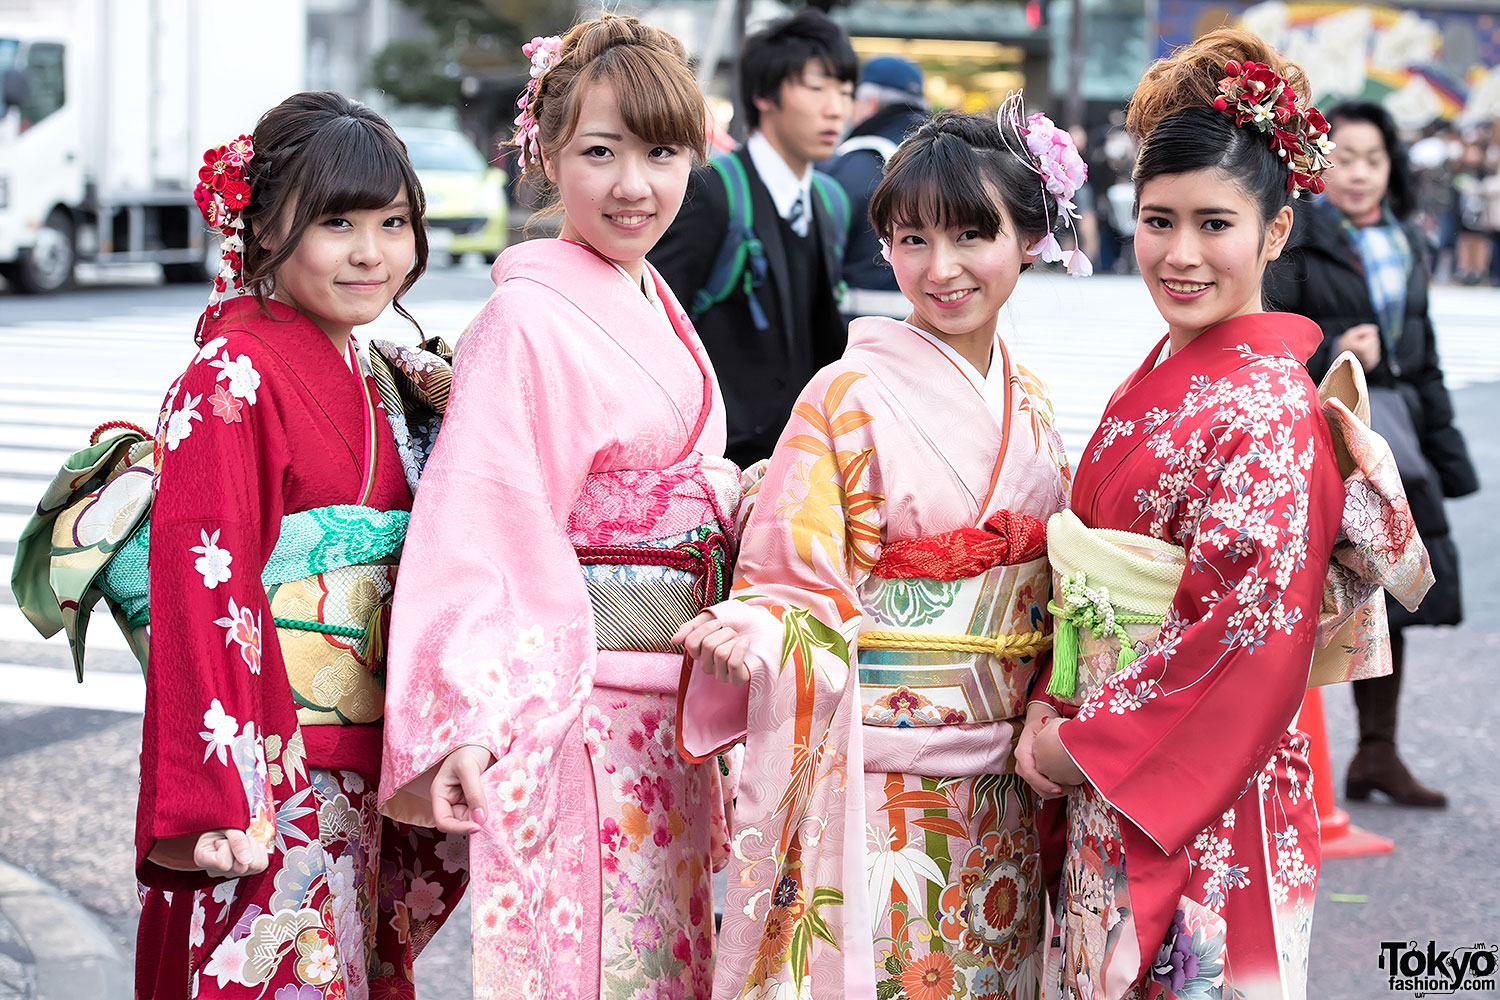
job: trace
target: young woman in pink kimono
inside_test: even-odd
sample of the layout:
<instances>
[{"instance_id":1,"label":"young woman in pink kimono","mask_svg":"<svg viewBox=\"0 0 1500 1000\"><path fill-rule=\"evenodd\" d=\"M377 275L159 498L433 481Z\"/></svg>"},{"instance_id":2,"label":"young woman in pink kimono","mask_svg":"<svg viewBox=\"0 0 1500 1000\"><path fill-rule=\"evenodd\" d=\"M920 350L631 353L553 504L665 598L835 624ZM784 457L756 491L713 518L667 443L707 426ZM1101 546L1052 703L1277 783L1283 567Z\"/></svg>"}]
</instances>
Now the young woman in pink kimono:
<instances>
[{"instance_id":1,"label":"young woman in pink kimono","mask_svg":"<svg viewBox=\"0 0 1500 1000\"><path fill-rule=\"evenodd\" d=\"M682 657L669 643L675 628L726 589L728 538L738 501L738 472L723 459L725 415L708 358L676 299L643 258L679 210L691 164L704 152L704 106L678 41L631 18L606 16L527 47L535 68L516 136L527 175L554 183L564 212L560 238L526 242L505 252L492 268L497 290L457 344L452 392L440 435L422 476L392 625L392 670L381 798L387 812L470 835L474 984L479 998L708 997L714 921L710 873L725 849L724 793L717 763L685 764L675 749L675 694Z\"/></svg>"},{"instance_id":2,"label":"young woman in pink kimono","mask_svg":"<svg viewBox=\"0 0 1500 1000\"><path fill-rule=\"evenodd\" d=\"M1246 32L1218 31L1149 69L1132 99L1128 127L1143 142L1134 177L1139 204L1136 258L1168 332L1115 394L1076 472L1069 514L1048 530L1050 556L1059 564L1075 543L1099 542L1085 573L1059 579L1059 636L1046 698L1032 704L1018 751L1022 772L1044 792L1067 787L1067 842L1047 971L1046 997L1062 1000L1299 1000L1303 997L1320 843L1305 736L1296 726L1317 635L1326 573L1345 506L1345 490L1318 394L1303 366L1322 335L1305 317L1263 311L1260 280L1291 232L1293 188L1320 190L1327 127L1308 99L1304 74ZM1076 677L1064 648L1062 622L1079 637ZM1154 589L1162 598L1154 614L1142 611Z\"/></svg>"},{"instance_id":3,"label":"young woman in pink kimono","mask_svg":"<svg viewBox=\"0 0 1500 1000\"><path fill-rule=\"evenodd\" d=\"M758 486L748 493L733 595L684 628L685 648L699 666L685 668L681 736L684 754L707 759L731 740L746 739L745 763L733 815L733 854L715 977L715 997L906 997L910 999L1038 997L1044 912L1032 793L1014 772L1011 750L1032 680L1049 646L1043 521L1064 505L1068 469L1045 389L996 336L997 316L1024 269L1039 253L1060 257L1052 232L1084 170L1075 148L1040 114L1024 120L1017 100L995 118L947 114L925 125L901 146L871 201L871 216L912 312L905 322L873 317L853 321L847 353L808 384Z\"/></svg>"}]
</instances>

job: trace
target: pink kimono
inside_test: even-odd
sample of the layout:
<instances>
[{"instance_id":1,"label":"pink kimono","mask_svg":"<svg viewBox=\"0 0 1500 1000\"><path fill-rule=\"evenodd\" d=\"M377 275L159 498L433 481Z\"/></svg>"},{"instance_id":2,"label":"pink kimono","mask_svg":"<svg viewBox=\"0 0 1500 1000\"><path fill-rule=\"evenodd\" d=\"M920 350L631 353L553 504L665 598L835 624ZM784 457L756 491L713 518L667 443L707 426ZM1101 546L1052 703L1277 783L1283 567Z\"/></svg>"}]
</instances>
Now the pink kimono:
<instances>
[{"instance_id":1,"label":"pink kimono","mask_svg":"<svg viewBox=\"0 0 1500 1000\"><path fill-rule=\"evenodd\" d=\"M726 420L708 357L665 283L648 267L653 299L618 268L579 243L543 239L513 247L493 267L497 291L459 342L451 398L436 448L420 480L393 618L384 772L380 796L388 814L430 820L426 795L428 771L465 743L486 747L498 760L485 776L489 803L485 829L470 839L476 997L627 998L637 994L707 998L710 987L713 922L710 872L725 850L724 792L717 763L687 764L675 752L675 697L681 654L621 649L667 649L653 606L638 602L642 593L697 594L725 565L721 528L731 529L738 498L737 472L722 457ZM643 550L701 563L707 574L636 562Z\"/></svg>"},{"instance_id":2,"label":"pink kimono","mask_svg":"<svg viewBox=\"0 0 1500 1000\"><path fill-rule=\"evenodd\" d=\"M1066 464L1044 388L996 342L987 378L935 340L902 322L870 317L852 323L848 352L804 390L745 518L734 596L713 613L752 638L752 679L748 687L724 687L695 669L684 677L683 752L700 757L745 734L745 764L733 815L731 877L719 945L714 995L849 997L1037 997L1044 914L1032 793L1015 774L1011 753L1031 681L1046 651L1047 566L1038 546L946 573L968 538L990 551L1009 542L982 524L1042 522L1066 502ZM1006 654L963 652L964 644L998 638L1019 643Z\"/></svg>"}]
</instances>

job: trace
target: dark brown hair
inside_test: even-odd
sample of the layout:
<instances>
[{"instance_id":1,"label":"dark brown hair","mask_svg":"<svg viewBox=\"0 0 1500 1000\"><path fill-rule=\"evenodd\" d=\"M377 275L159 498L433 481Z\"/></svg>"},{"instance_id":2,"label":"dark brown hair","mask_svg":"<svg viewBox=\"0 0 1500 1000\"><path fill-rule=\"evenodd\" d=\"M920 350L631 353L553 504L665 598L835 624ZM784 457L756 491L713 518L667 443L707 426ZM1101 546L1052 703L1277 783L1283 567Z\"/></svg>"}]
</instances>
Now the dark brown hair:
<instances>
[{"instance_id":1,"label":"dark brown hair","mask_svg":"<svg viewBox=\"0 0 1500 1000\"><path fill-rule=\"evenodd\" d=\"M1148 67L1128 105L1126 128L1141 144L1133 176L1137 197L1145 183L1156 176L1181 174L1207 168L1219 169L1258 206L1262 222L1268 224L1289 201L1287 164L1274 153L1265 134L1252 128L1238 126L1230 115L1213 109L1227 61L1263 63L1288 82L1301 108L1310 104L1310 89L1304 71L1251 32L1221 27Z\"/></svg>"},{"instance_id":2,"label":"dark brown hair","mask_svg":"<svg viewBox=\"0 0 1500 1000\"><path fill-rule=\"evenodd\" d=\"M612 83L624 126L648 143L687 148L697 164L706 160L706 103L689 67L685 48L673 35L631 17L607 14L574 26L564 37L560 56L541 78L540 89L530 108L538 121L540 146L550 154L567 144L577 127L587 84ZM524 174L547 188L541 162L529 161Z\"/></svg>"},{"instance_id":3,"label":"dark brown hair","mask_svg":"<svg viewBox=\"0 0 1500 1000\"><path fill-rule=\"evenodd\" d=\"M1047 234L1051 221L1039 171L1011 117L1005 115L1001 125L995 117L949 112L929 120L905 139L885 167L885 173L869 202L869 217L874 232L888 241L897 226L972 226L991 239L1001 236L1006 213L1017 231L1009 234L1025 245ZM1005 205L1002 213L997 197ZM1024 162L1016 151L1026 154Z\"/></svg>"},{"instance_id":4,"label":"dark brown hair","mask_svg":"<svg viewBox=\"0 0 1500 1000\"><path fill-rule=\"evenodd\" d=\"M406 190L415 242L415 260L391 303L400 315L417 325L400 300L425 270L428 256L424 194L405 147L390 125L373 110L336 92L300 92L262 115L253 134L254 156L246 168L252 196L244 217L245 283L263 308L274 289L274 274L294 253L308 227L327 217L353 211L383 208Z\"/></svg>"}]
</instances>

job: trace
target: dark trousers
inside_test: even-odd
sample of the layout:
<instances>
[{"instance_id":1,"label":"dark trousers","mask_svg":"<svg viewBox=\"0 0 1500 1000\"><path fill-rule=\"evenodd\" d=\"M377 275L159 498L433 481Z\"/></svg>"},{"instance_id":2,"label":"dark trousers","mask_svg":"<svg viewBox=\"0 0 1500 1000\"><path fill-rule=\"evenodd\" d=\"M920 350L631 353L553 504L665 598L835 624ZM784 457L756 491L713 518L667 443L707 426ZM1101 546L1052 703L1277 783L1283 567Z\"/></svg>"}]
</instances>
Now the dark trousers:
<instances>
[{"instance_id":1,"label":"dark trousers","mask_svg":"<svg viewBox=\"0 0 1500 1000\"><path fill-rule=\"evenodd\" d=\"M1404 657L1404 638L1400 629L1392 631L1390 639L1393 672L1387 676L1351 682L1357 714L1361 747L1382 742L1394 745L1397 725L1398 704Z\"/></svg>"}]
</instances>

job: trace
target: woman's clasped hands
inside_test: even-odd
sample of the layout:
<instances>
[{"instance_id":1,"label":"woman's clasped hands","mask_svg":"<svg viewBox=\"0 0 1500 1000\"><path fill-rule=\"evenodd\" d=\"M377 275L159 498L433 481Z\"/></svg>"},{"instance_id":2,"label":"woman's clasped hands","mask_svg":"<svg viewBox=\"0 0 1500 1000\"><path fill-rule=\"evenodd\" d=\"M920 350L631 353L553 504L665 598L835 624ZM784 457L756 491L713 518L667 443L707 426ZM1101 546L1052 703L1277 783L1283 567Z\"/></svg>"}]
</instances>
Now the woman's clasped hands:
<instances>
[{"instance_id":1,"label":"woman's clasped hands","mask_svg":"<svg viewBox=\"0 0 1500 1000\"><path fill-rule=\"evenodd\" d=\"M1059 731L1065 721L1055 709L1041 702L1033 702L1028 707L1026 721L1016 747L1016 771L1043 800L1070 794L1086 777L1068 753L1060 738Z\"/></svg>"}]
</instances>

